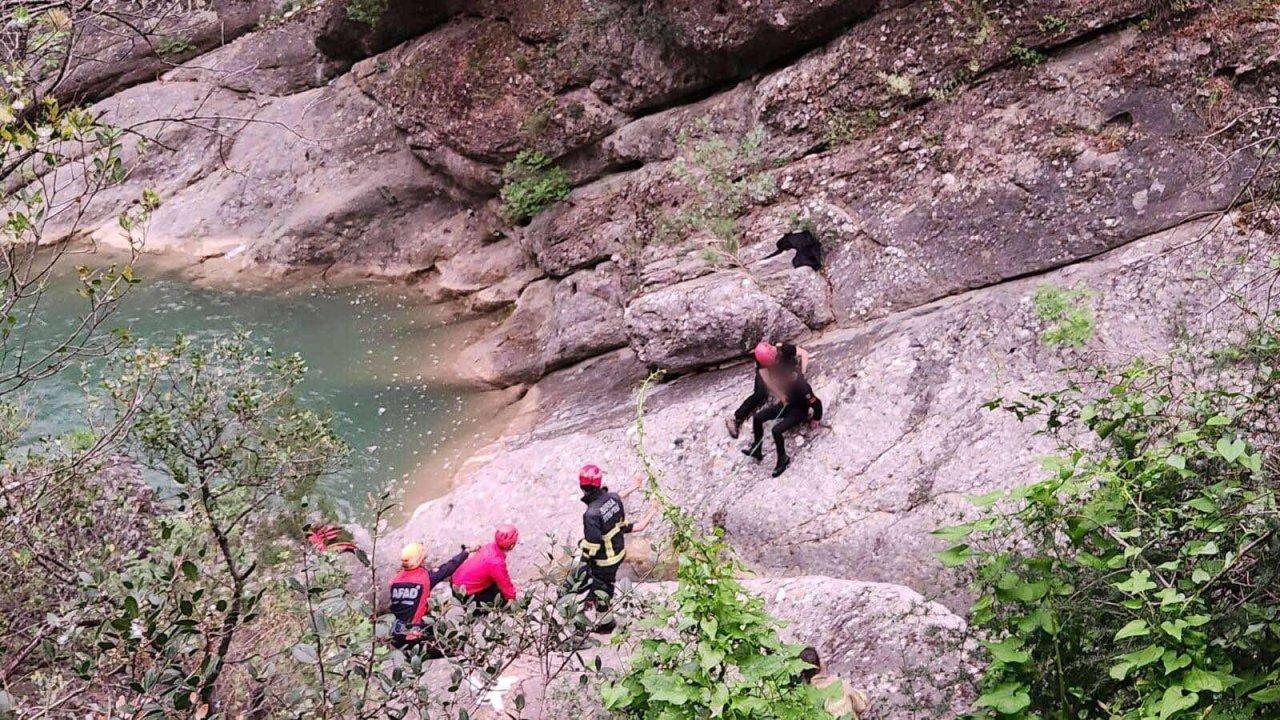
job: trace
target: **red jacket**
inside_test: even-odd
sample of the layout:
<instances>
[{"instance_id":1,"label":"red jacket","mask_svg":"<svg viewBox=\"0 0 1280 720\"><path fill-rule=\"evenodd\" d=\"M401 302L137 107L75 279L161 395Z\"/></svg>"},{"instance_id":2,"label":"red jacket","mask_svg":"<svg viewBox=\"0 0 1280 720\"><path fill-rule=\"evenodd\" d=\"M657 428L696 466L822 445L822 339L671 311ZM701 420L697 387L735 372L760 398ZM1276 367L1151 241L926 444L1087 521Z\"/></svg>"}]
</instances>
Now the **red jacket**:
<instances>
[{"instance_id":1,"label":"red jacket","mask_svg":"<svg viewBox=\"0 0 1280 720\"><path fill-rule=\"evenodd\" d=\"M465 550L435 570L429 570L421 566L413 569L400 571L390 582L390 603L391 611L397 620L395 633L400 634L420 624L429 607L429 598L432 587L450 577L467 557Z\"/></svg>"},{"instance_id":2,"label":"red jacket","mask_svg":"<svg viewBox=\"0 0 1280 720\"><path fill-rule=\"evenodd\" d=\"M509 601L514 600L516 596L516 590L510 578L506 563L505 552L494 543L490 543L466 559L453 575L452 584L464 594L469 596L478 594L493 585L497 586L503 597Z\"/></svg>"}]
</instances>

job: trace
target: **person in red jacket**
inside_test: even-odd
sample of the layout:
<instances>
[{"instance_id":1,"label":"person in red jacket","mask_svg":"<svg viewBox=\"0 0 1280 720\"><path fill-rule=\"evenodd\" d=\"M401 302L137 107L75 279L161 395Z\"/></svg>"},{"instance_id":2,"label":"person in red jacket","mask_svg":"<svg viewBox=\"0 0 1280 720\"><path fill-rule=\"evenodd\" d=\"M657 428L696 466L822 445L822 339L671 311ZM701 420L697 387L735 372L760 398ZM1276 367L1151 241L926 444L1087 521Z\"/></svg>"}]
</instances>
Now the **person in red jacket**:
<instances>
[{"instance_id":1,"label":"person in red jacket","mask_svg":"<svg viewBox=\"0 0 1280 720\"><path fill-rule=\"evenodd\" d=\"M517 528L511 525L501 525L496 529L493 542L483 547L464 561L452 575L452 586L459 595L481 606L497 606L501 601L511 602L516 599L516 590L507 569L506 554L517 545L519 534Z\"/></svg>"},{"instance_id":2,"label":"person in red jacket","mask_svg":"<svg viewBox=\"0 0 1280 720\"><path fill-rule=\"evenodd\" d=\"M402 570L390 582L390 608L395 620L392 631L392 642L398 649L420 645L429 657L444 657L423 619L429 608L429 599L432 588L450 577L467 558L470 551L464 546L460 552L444 564L433 570L424 569L425 548L417 542L405 545L401 554Z\"/></svg>"}]
</instances>

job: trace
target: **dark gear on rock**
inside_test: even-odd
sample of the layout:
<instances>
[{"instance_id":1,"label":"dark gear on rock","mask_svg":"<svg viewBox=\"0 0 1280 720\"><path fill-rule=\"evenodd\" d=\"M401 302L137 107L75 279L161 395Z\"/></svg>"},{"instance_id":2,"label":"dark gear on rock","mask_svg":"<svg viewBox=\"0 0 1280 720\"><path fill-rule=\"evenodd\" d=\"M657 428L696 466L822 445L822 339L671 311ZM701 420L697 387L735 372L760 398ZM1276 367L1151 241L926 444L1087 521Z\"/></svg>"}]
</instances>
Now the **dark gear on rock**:
<instances>
[{"instance_id":1,"label":"dark gear on rock","mask_svg":"<svg viewBox=\"0 0 1280 720\"><path fill-rule=\"evenodd\" d=\"M813 234L805 229L801 231L787 233L777 241L776 251L765 257L770 258L790 250L794 250L795 254L792 259L792 265L797 268L805 266L818 270L822 269L823 259L823 252L821 244Z\"/></svg>"}]
</instances>

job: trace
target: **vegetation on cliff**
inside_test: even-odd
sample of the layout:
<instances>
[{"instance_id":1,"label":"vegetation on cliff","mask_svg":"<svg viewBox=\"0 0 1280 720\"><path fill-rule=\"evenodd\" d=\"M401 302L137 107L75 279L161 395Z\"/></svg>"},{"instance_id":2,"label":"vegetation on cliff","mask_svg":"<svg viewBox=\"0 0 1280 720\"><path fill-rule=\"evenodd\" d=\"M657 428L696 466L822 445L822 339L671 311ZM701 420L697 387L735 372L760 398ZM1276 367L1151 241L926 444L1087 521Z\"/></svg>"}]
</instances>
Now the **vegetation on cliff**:
<instances>
[{"instance_id":1,"label":"vegetation on cliff","mask_svg":"<svg viewBox=\"0 0 1280 720\"><path fill-rule=\"evenodd\" d=\"M940 555L946 564L969 568L978 596L970 617L991 656L977 718L1248 718L1273 716L1280 711L1280 515L1275 479L1280 469L1277 404L1280 399L1280 316L1246 319L1239 343L1207 355L1200 346L1158 361L1140 360L1116 370L1099 368L1063 390L995 403L1029 421L1041 421L1062 443L1061 453L1045 460L1047 479L977 499L987 513L979 520L939 532L956 544Z\"/></svg>"}]
</instances>

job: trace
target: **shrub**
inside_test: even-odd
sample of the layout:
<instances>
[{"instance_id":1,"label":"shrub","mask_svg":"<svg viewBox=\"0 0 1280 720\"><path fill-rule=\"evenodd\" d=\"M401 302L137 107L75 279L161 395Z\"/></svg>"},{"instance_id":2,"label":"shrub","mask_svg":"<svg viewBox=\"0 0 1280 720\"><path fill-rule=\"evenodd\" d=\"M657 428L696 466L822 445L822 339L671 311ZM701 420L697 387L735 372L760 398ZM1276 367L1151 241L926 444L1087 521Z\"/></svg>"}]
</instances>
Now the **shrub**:
<instances>
[{"instance_id":1,"label":"shrub","mask_svg":"<svg viewBox=\"0 0 1280 720\"><path fill-rule=\"evenodd\" d=\"M553 163L547 156L537 150L523 150L505 166L503 172L503 186L500 192L502 203L502 213L512 222L525 223L554 203L567 197L571 188L570 178L567 172Z\"/></svg>"},{"instance_id":2,"label":"shrub","mask_svg":"<svg viewBox=\"0 0 1280 720\"><path fill-rule=\"evenodd\" d=\"M1095 371L1101 389L1087 393L1077 386L1016 402L994 401L1024 418L1045 417L1049 431L1064 435L1063 452L1045 462L1048 478L1017 490L976 499L986 514L974 522L938 531L955 545L939 555L947 565L968 567L978 596L970 621L985 637L990 659L974 717L1007 719L1160 720L1276 717L1280 710L1280 521L1276 493L1276 411L1280 385L1280 338L1268 331L1262 343L1255 333L1227 381L1219 371L1181 376L1175 366L1139 362L1119 372Z\"/></svg>"},{"instance_id":3,"label":"shrub","mask_svg":"<svg viewBox=\"0 0 1280 720\"><path fill-rule=\"evenodd\" d=\"M1010 49L1010 57L1020 64L1026 67L1033 67L1042 64L1047 60L1047 56L1037 50L1028 47L1017 41Z\"/></svg>"},{"instance_id":4,"label":"shrub","mask_svg":"<svg viewBox=\"0 0 1280 720\"><path fill-rule=\"evenodd\" d=\"M371 28L377 25L387 8L388 0L347 0L344 7L348 16L351 20L365 24Z\"/></svg>"},{"instance_id":5,"label":"shrub","mask_svg":"<svg viewBox=\"0 0 1280 720\"><path fill-rule=\"evenodd\" d=\"M677 140L680 153L673 166L676 177L693 195L677 212L663 216L659 221L658 234L667 238L693 233L703 233L710 236L710 244L703 248L703 256L712 264L722 263L739 266L744 264L739 255L743 244L737 222L750 206L773 197L777 191L776 182L769 172L756 170L763 162L761 148L766 136L762 128L757 128L736 141L717 135L696 137L708 129L708 123L703 119L693 133L682 131Z\"/></svg>"}]
</instances>

